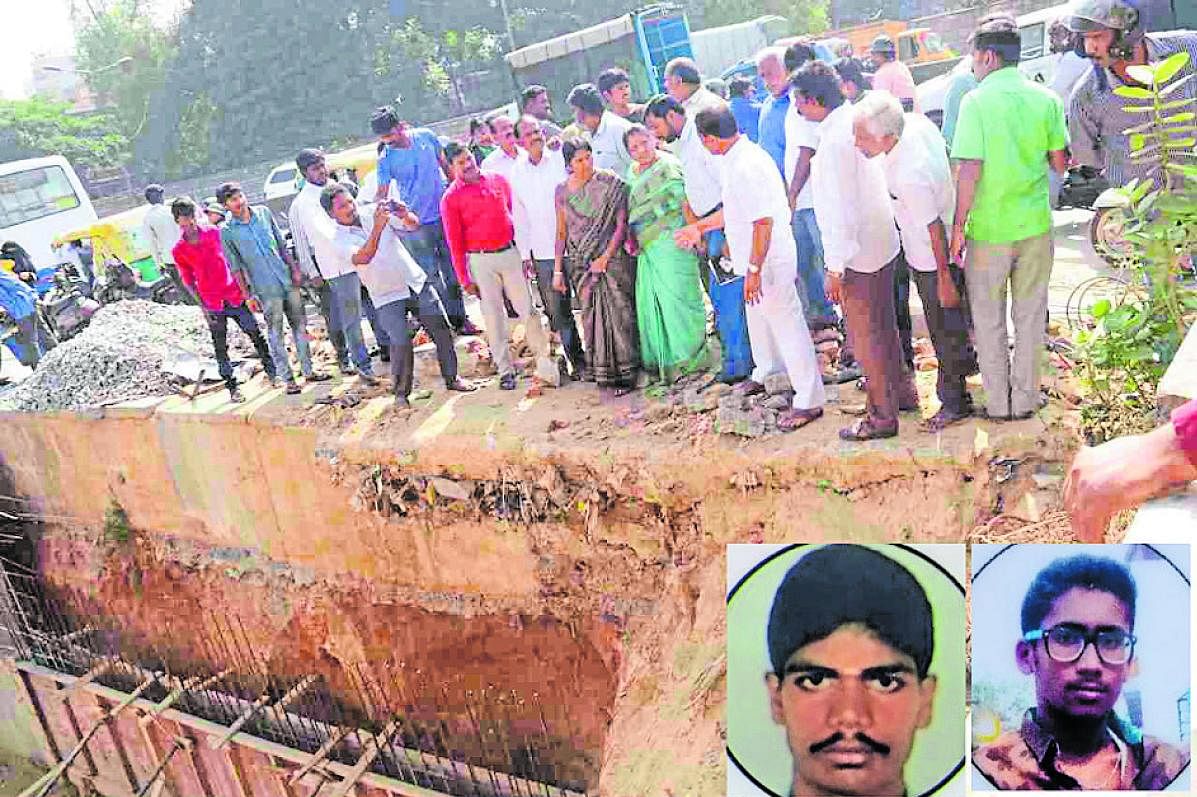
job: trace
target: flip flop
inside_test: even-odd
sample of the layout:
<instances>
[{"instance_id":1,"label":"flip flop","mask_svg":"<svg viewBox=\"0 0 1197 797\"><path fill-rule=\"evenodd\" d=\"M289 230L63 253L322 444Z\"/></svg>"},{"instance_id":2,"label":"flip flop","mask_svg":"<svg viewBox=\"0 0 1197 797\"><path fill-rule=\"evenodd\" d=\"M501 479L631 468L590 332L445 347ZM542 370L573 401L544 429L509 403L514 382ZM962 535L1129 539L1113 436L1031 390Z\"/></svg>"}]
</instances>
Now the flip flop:
<instances>
[{"instance_id":1,"label":"flip flop","mask_svg":"<svg viewBox=\"0 0 1197 797\"><path fill-rule=\"evenodd\" d=\"M824 414L822 407L803 410L793 409L778 416L777 423L778 429L785 432L795 431L821 418Z\"/></svg>"},{"instance_id":2,"label":"flip flop","mask_svg":"<svg viewBox=\"0 0 1197 797\"><path fill-rule=\"evenodd\" d=\"M871 440L888 438L897 436L898 432L897 425L887 428L877 427L871 418L862 418L852 425L840 430L839 434L840 438L846 441L862 442Z\"/></svg>"}]
</instances>

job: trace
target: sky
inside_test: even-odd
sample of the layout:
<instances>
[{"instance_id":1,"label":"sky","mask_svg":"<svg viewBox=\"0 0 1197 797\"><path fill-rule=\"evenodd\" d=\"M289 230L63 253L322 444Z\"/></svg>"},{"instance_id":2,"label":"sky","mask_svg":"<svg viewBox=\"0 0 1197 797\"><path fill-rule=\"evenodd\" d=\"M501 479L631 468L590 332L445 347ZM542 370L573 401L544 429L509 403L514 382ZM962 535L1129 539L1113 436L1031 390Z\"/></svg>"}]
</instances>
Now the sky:
<instances>
[{"instance_id":1,"label":"sky","mask_svg":"<svg viewBox=\"0 0 1197 797\"><path fill-rule=\"evenodd\" d=\"M25 97L29 89L32 59L39 54L64 55L73 52L74 40L67 0L0 0L0 30L5 32L4 45L0 50L0 97L11 99ZM166 20L181 4L181 0L150 0L148 5L156 18Z\"/></svg>"}]
</instances>

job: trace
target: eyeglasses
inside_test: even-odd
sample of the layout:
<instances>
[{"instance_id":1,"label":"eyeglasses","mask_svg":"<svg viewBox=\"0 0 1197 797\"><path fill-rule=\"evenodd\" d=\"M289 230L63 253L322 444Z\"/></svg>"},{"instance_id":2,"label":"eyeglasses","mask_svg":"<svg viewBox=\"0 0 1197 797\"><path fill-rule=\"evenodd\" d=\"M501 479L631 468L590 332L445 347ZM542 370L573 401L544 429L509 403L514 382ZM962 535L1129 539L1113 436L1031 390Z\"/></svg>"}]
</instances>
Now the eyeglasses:
<instances>
[{"instance_id":1,"label":"eyeglasses","mask_svg":"<svg viewBox=\"0 0 1197 797\"><path fill-rule=\"evenodd\" d=\"M1089 644L1093 644L1100 660L1107 665L1125 665L1132 658L1136 637L1120 629L1091 631L1082 630L1072 626L1058 625L1050 628L1034 630L1025 634L1023 638L1027 643L1042 639L1049 657L1060 663L1071 663L1080 659Z\"/></svg>"}]
</instances>

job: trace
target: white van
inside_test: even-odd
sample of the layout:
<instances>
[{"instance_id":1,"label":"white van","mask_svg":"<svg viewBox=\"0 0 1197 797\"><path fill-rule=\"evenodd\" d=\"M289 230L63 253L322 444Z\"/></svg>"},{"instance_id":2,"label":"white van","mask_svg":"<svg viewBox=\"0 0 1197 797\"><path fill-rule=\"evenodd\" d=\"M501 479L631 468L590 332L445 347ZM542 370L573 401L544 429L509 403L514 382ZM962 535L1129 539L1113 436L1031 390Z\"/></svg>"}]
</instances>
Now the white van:
<instances>
[{"instance_id":1,"label":"white van","mask_svg":"<svg viewBox=\"0 0 1197 797\"><path fill-rule=\"evenodd\" d=\"M276 166L268 175L265 181L264 188L265 200L268 202L272 200L288 197L298 193L299 180L300 176L296 164L292 161Z\"/></svg>"},{"instance_id":2,"label":"white van","mask_svg":"<svg viewBox=\"0 0 1197 797\"><path fill-rule=\"evenodd\" d=\"M59 155L0 164L0 242L11 240L23 247L29 254L35 267L53 267L58 261L51 244L57 236L83 229L96 222L98 217L84 186L68 161Z\"/></svg>"}]
</instances>

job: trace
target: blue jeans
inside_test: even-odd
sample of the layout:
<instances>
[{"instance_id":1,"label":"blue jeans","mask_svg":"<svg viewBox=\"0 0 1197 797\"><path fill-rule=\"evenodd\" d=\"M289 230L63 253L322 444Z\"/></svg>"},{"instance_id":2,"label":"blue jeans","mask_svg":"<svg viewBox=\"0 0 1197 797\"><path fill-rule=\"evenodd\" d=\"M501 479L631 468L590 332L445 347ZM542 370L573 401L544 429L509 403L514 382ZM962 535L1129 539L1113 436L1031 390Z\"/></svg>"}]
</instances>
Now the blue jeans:
<instances>
[{"instance_id":1,"label":"blue jeans","mask_svg":"<svg viewBox=\"0 0 1197 797\"><path fill-rule=\"evenodd\" d=\"M277 376L288 381L294 381L294 375L289 360L285 342L284 324L290 326L302 372L305 377L312 376L313 368L306 326L306 315L302 296L299 289L292 287L287 292L285 296L265 299L261 302L267 330L267 338Z\"/></svg>"},{"instance_id":2,"label":"blue jeans","mask_svg":"<svg viewBox=\"0 0 1197 797\"><path fill-rule=\"evenodd\" d=\"M813 208L805 208L796 210L791 221L797 248L798 261L797 266L798 277L797 286L808 321L821 318L826 319L834 318L834 310L826 295L824 280L823 261L824 257L820 232Z\"/></svg>"},{"instance_id":3,"label":"blue jeans","mask_svg":"<svg viewBox=\"0 0 1197 797\"><path fill-rule=\"evenodd\" d=\"M17 356L19 362L29 368L35 368L43 355L55 346L46 326L36 311L22 318L15 320L17 331L15 336L9 340L10 347Z\"/></svg>"},{"instance_id":4,"label":"blue jeans","mask_svg":"<svg viewBox=\"0 0 1197 797\"><path fill-rule=\"evenodd\" d=\"M459 283L454 269L440 220L422 225L419 229L403 235L403 242L409 252L422 268L442 300L451 325L460 329L466 320L462 288Z\"/></svg>"},{"instance_id":5,"label":"blue jeans","mask_svg":"<svg viewBox=\"0 0 1197 797\"><path fill-rule=\"evenodd\" d=\"M344 334L347 348L353 363L360 372L369 375L373 373L369 354L364 342L361 326L362 315L361 282L357 273L353 272L326 280L331 290L333 322L338 330Z\"/></svg>"}]
</instances>

